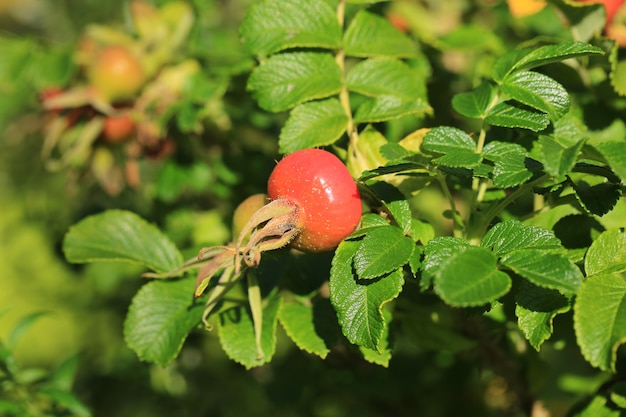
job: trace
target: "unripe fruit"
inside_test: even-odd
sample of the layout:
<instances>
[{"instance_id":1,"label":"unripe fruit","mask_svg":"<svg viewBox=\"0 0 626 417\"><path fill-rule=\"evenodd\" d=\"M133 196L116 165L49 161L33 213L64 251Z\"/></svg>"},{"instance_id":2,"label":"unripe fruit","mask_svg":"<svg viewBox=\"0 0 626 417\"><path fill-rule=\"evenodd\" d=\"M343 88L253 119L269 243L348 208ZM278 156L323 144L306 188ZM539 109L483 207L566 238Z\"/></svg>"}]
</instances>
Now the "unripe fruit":
<instances>
[{"instance_id":1,"label":"unripe fruit","mask_svg":"<svg viewBox=\"0 0 626 417\"><path fill-rule=\"evenodd\" d=\"M135 123L130 114L126 112L117 115L107 116L104 121L102 135L105 140L110 143L119 143L129 138L135 131Z\"/></svg>"},{"instance_id":2,"label":"unripe fruit","mask_svg":"<svg viewBox=\"0 0 626 417\"><path fill-rule=\"evenodd\" d=\"M237 238L248 221L254 213L267 204L268 198L266 194L260 193L258 194L254 194L245 199L238 205L233 214L232 227L233 237Z\"/></svg>"},{"instance_id":3,"label":"unripe fruit","mask_svg":"<svg viewBox=\"0 0 626 417\"><path fill-rule=\"evenodd\" d=\"M530 16L539 12L545 7L547 6L547 2L544 0L507 0L507 2L511 15L517 18L521 18L525 17Z\"/></svg>"},{"instance_id":4,"label":"unripe fruit","mask_svg":"<svg viewBox=\"0 0 626 417\"><path fill-rule=\"evenodd\" d=\"M116 101L129 98L136 94L145 82L145 75L144 70L139 60L126 48L119 46L110 46L101 50L96 56L94 61L87 69L87 77L89 81L99 92L106 99L112 101Z\"/></svg>"}]
</instances>

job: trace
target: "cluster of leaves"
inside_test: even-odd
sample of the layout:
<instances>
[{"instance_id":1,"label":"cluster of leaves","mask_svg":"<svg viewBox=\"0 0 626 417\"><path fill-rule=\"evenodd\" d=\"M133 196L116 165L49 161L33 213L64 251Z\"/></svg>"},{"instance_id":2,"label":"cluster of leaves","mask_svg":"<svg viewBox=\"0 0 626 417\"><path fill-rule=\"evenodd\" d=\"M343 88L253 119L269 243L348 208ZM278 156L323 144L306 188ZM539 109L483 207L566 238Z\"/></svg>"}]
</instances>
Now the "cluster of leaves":
<instances>
[{"instance_id":1,"label":"cluster of leaves","mask_svg":"<svg viewBox=\"0 0 626 417\"><path fill-rule=\"evenodd\" d=\"M23 368L17 361L14 355L14 351L22 335L29 329L32 324L46 313L42 312L36 312L22 318L16 325L4 343L0 343L0 414L21 417L31 417L58 415L65 415L79 417L88 417L92 414L81 401L72 392L74 379L78 363L76 356L70 358L61 364L51 372L44 369L30 368Z\"/></svg>"},{"instance_id":2,"label":"cluster of leaves","mask_svg":"<svg viewBox=\"0 0 626 417\"><path fill-rule=\"evenodd\" d=\"M605 227L597 219L614 211L621 200L626 173L626 125L621 119L596 132L584 125L584 110L573 101L564 82L549 74L551 66L562 65L584 79L585 63L598 58L609 64L615 52L614 44L603 48L576 39L515 49L499 57L473 89L453 96L452 108L479 128L469 133L453 125L420 129L395 143L379 131L384 122L409 117L420 119L433 111L427 99L428 62L412 39L362 1L339 1L334 10L326 0L264 0L252 7L240 27L244 44L261 62L251 73L246 86L265 111L290 112L279 136L279 148L284 154L308 147L331 146L342 156L358 180L371 211L363 216L361 227L339 245L325 269L318 255L295 254L265 259L254 275L264 296L259 356L253 313L246 302L245 284L213 313L212 321L226 355L248 368L270 362L275 351L277 322L300 349L324 358L338 342L353 347L366 361L388 366L393 350L392 330L414 328L417 318L401 311L419 308L402 297L410 289L438 298L444 307L488 314L501 310L537 352L552 335L555 317L571 312L576 340L586 361L603 371L617 372L618 349L626 336L626 323L622 316L626 296L624 231ZM130 212L111 211L85 219L68 231L63 245L69 262L124 261L140 264L160 275L179 270L184 260L178 248L158 229ZM204 299L192 299L194 280L184 276L176 279L154 280L144 285L134 298L125 323L126 342L141 358L164 366L176 357L186 337L201 321ZM451 233L439 237L433 226L419 217L411 197L433 182L450 204L444 213L451 225ZM446 348L461 350L472 346L461 332L454 333L448 325L430 322L428 326L430 339L456 345ZM598 408L609 409L606 391L601 393L579 415L591 415ZM618 384L609 390L612 403L622 402ZM512 210L513 203L532 199L532 207ZM556 213L550 221L541 216L546 213ZM554 1L568 13L568 4Z\"/></svg>"}]
</instances>

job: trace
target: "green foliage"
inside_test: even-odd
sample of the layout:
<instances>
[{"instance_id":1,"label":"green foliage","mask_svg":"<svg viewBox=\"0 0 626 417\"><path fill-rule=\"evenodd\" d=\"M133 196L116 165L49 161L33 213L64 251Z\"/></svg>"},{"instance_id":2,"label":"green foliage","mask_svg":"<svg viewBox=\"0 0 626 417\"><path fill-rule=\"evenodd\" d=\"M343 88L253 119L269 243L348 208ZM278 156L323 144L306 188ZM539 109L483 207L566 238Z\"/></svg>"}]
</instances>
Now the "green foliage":
<instances>
[{"instance_id":1,"label":"green foliage","mask_svg":"<svg viewBox=\"0 0 626 417\"><path fill-rule=\"evenodd\" d=\"M478 408L468 398L468 415L530 415L553 391L569 391L567 405L572 416L620 415L626 408L623 346L626 335L626 215L623 196L626 173L625 93L623 48L602 34L606 18L601 5L554 0L538 14L515 20L504 2L441 7L432 2L381 2L369 0L259 0L244 9L236 29L221 32L217 27L219 3L195 1L193 9L184 2L162 1L161 32L150 29L154 22L133 25L133 34L100 26L94 31L139 47L151 78L135 101L137 120L145 122L134 145L103 145L100 135L105 116L115 110L95 101L61 108L52 126L64 134L46 133L42 154L69 168L86 168L108 192L80 213L95 213L78 220L65 234L61 246L66 260L75 264L121 262L141 268L144 281L124 306L123 339L138 359L171 373L190 365L198 352L214 362L217 344L228 359L248 370L272 392L281 390L279 370L291 367L306 380L316 366L355 371L358 389L399 408L397 414L415 414L416 409L404 410L401 403L421 391L424 403L444 402L430 391L439 390L448 398L478 397ZM265 191L266 175L280 155L322 146L342 158L358 185L364 208L360 226L328 254L303 254L287 247L280 228L297 229L268 215L246 239L225 236L232 209L247 193ZM31 94L51 85L82 87L81 70L70 50L43 47L30 40L0 40L0 124L5 124L26 108L36 107ZM28 393L74 415L90 415L70 390L75 364L69 363L48 375L22 371L12 355L18 338L39 315L26 317L0 347L0 382L10 390L34 386ZM370 375L408 363L419 363L425 371L400 380L368 382ZM311 415L346 414L323 405L322 391L307 391L317 406L306 410ZM0 414L25 415L24 405L13 396L0 400ZM118 191L115 179L130 172L141 176L143 185ZM247 252L240 250L266 226L272 233ZM446 405L425 407L424 415L445 415ZM75 108L92 111L80 114L74 127L67 123ZM459 383L464 395L448 394ZM297 367L288 356L299 350ZM23 71L29 79L11 82ZM109 164L122 154L123 165Z\"/></svg>"}]
</instances>

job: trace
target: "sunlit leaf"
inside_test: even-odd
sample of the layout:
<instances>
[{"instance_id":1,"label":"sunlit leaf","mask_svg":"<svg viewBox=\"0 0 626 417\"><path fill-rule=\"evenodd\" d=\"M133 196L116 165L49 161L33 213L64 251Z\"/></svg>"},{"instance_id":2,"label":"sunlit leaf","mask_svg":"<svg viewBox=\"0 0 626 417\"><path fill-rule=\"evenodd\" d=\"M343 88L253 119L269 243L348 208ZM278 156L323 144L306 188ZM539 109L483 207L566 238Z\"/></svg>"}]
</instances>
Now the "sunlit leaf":
<instances>
[{"instance_id":1,"label":"sunlit leaf","mask_svg":"<svg viewBox=\"0 0 626 417\"><path fill-rule=\"evenodd\" d=\"M540 73L532 71L519 71L505 78L500 86L501 90L510 97L522 103L540 111L547 113L552 120L557 120L567 113L570 105L569 95L563 86L550 77Z\"/></svg>"},{"instance_id":2,"label":"sunlit leaf","mask_svg":"<svg viewBox=\"0 0 626 417\"><path fill-rule=\"evenodd\" d=\"M415 246L413 241L405 236L399 228L392 226L384 226L371 229L361 241L360 245L354 257L354 267L358 278L365 279L373 279L389 273L405 265L409 260Z\"/></svg>"},{"instance_id":3,"label":"sunlit leaf","mask_svg":"<svg viewBox=\"0 0 626 417\"><path fill-rule=\"evenodd\" d=\"M286 154L291 153L297 150L322 146L329 145L338 140L346 130L348 121L348 117L338 99L332 98L324 100L305 103L298 106L293 109L281 132L279 139L279 149L281 153Z\"/></svg>"},{"instance_id":4,"label":"sunlit leaf","mask_svg":"<svg viewBox=\"0 0 626 417\"><path fill-rule=\"evenodd\" d=\"M163 273L174 269L182 263L182 256L175 246L160 230L137 215L131 212L119 210L110 210L99 214L88 217L71 227L64 239L63 248L67 261L75 263L100 262L108 261L127 262L142 265L158 273Z\"/></svg>"},{"instance_id":5,"label":"sunlit leaf","mask_svg":"<svg viewBox=\"0 0 626 417\"><path fill-rule=\"evenodd\" d=\"M591 276L586 279L577 295L574 307L574 326L576 333L577 341L584 356L590 364L603 370L615 370L616 356L618 347L626 341L626 280L619 274L601 274Z\"/></svg>"},{"instance_id":6,"label":"sunlit leaf","mask_svg":"<svg viewBox=\"0 0 626 417\"><path fill-rule=\"evenodd\" d=\"M344 36L343 45L346 54L350 56L367 57L383 56L392 57L412 57L417 55L417 48L416 43L393 26L385 17L377 15L366 10L360 10L349 24Z\"/></svg>"},{"instance_id":7,"label":"sunlit leaf","mask_svg":"<svg viewBox=\"0 0 626 417\"><path fill-rule=\"evenodd\" d=\"M626 271L626 232L621 229L613 229L600 234L593 242L587 251L584 262L585 271L589 276L602 273L618 273Z\"/></svg>"},{"instance_id":8,"label":"sunlit leaf","mask_svg":"<svg viewBox=\"0 0 626 417\"><path fill-rule=\"evenodd\" d=\"M600 55L604 53L601 49L583 42L571 41L566 41L557 44L549 45L545 45L537 48L520 50L515 50L506 54L496 62L492 75L497 82L502 82L506 76L515 71L527 70L552 63L559 62L571 58L589 55Z\"/></svg>"},{"instance_id":9,"label":"sunlit leaf","mask_svg":"<svg viewBox=\"0 0 626 417\"><path fill-rule=\"evenodd\" d=\"M255 68L249 78L247 87L262 108L268 111L277 112L287 110L303 102L315 99L324 98L339 92L342 88L341 71L332 55L324 53L304 52L295 52L274 55Z\"/></svg>"},{"instance_id":10,"label":"sunlit leaf","mask_svg":"<svg viewBox=\"0 0 626 417\"><path fill-rule=\"evenodd\" d=\"M338 23L335 12L325 0L264 0L251 6L240 27L240 33L245 46L253 55L266 56L288 48L305 47L312 47L334 49L339 47L341 40L341 29Z\"/></svg>"},{"instance_id":11,"label":"sunlit leaf","mask_svg":"<svg viewBox=\"0 0 626 417\"><path fill-rule=\"evenodd\" d=\"M492 125L511 128L522 128L537 132L546 128L549 124L549 119L546 113L529 110L508 102L502 102L490 109L488 114L485 119L486 122Z\"/></svg>"},{"instance_id":12,"label":"sunlit leaf","mask_svg":"<svg viewBox=\"0 0 626 417\"><path fill-rule=\"evenodd\" d=\"M562 246L560 240L556 237L552 231L539 227L526 225L518 220L507 220L494 225L487 233L481 242L481 246L493 250L496 255L501 256L516 250L525 249L536 249L546 253L565 253L565 249Z\"/></svg>"}]
</instances>

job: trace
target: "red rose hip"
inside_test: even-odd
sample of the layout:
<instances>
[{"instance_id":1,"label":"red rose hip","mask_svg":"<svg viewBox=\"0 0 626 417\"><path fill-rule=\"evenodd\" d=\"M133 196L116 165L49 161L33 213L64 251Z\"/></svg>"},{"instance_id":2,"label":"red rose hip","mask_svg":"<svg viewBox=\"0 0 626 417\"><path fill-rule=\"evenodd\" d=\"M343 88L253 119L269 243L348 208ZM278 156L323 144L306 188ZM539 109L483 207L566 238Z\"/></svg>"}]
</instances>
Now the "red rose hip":
<instances>
[{"instance_id":1,"label":"red rose hip","mask_svg":"<svg viewBox=\"0 0 626 417\"><path fill-rule=\"evenodd\" d=\"M308 252L322 252L332 250L358 226L362 212L360 196L355 182L342 162L332 153L319 149L306 149L291 154L283 158L275 167L268 180L268 195L271 200L284 199L297 207L298 226L302 228L291 243L291 247Z\"/></svg>"}]
</instances>

